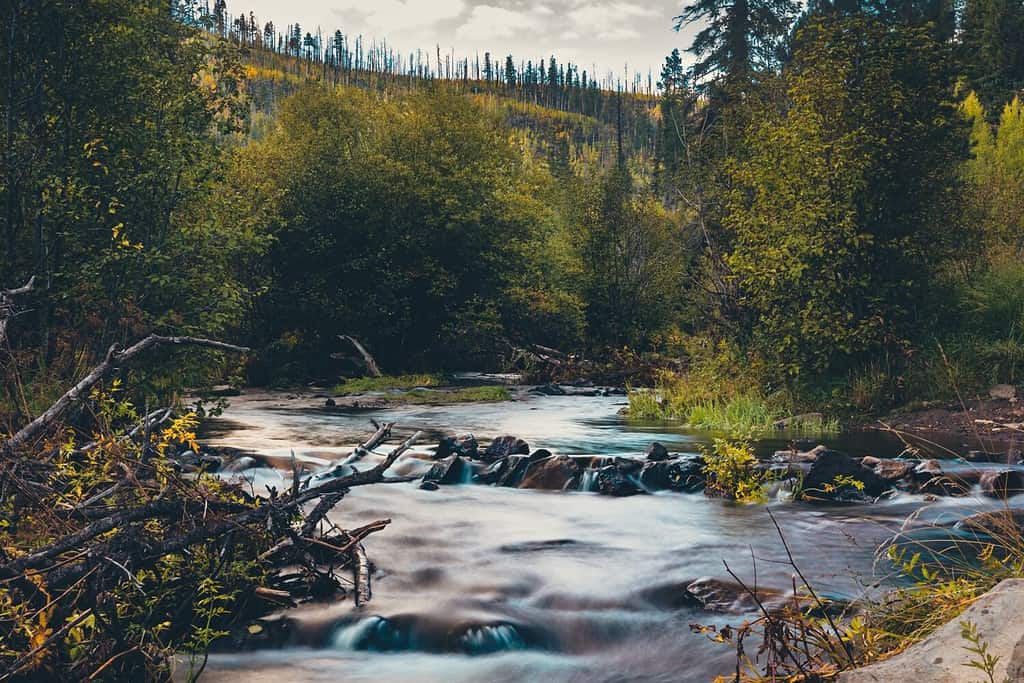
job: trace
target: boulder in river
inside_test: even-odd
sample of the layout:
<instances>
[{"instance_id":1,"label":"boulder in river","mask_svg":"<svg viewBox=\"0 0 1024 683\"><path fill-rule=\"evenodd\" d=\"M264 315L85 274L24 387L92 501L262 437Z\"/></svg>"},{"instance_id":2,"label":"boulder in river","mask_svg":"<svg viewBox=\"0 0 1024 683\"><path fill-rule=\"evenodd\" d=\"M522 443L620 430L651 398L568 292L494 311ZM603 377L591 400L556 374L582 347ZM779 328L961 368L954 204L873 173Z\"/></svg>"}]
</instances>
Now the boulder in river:
<instances>
[{"instance_id":1,"label":"boulder in river","mask_svg":"<svg viewBox=\"0 0 1024 683\"><path fill-rule=\"evenodd\" d=\"M438 484L456 484L463 483L467 480L472 469L471 464L464 458L458 455L453 454L436 462L424 476L422 481Z\"/></svg>"},{"instance_id":2,"label":"boulder in river","mask_svg":"<svg viewBox=\"0 0 1024 683\"><path fill-rule=\"evenodd\" d=\"M997 470L987 470L981 475L980 484L982 492L987 496L1002 499L1024 493L1024 472L1017 469L1001 469Z\"/></svg>"},{"instance_id":3,"label":"boulder in river","mask_svg":"<svg viewBox=\"0 0 1024 683\"><path fill-rule=\"evenodd\" d=\"M639 477L641 485L649 491L664 490L671 490L685 492L700 492L704 488L706 481L704 473L705 462L701 456L684 456L668 460L645 463Z\"/></svg>"},{"instance_id":4,"label":"boulder in river","mask_svg":"<svg viewBox=\"0 0 1024 683\"><path fill-rule=\"evenodd\" d=\"M435 452L435 457L439 458L443 458L453 454L469 458L476 458L478 455L478 443L475 437L472 433L466 433L445 437L440 440Z\"/></svg>"},{"instance_id":5,"label":"boulder in river","mask_svg":"<svg viewBox=\"0 0 1024 683\"><path fill-rule=\"evenodd\" d=\"M518 437L509 435L496 437L482 455L482 459L486 462L492 462L501 458L512 455L529 455L530 451L530 446L526 441Z\"/></svg>"},{"instance_id":6,"label":"boulder in river","mask_svg":"<svg viewBox=\"0 0 1024 683\"><path fill-rule=\"evenodd\" d=\"M619 497L638 494L644 492L629 473L617 464L613 464L597 469L594 473L594 489L601 494Z\"/></svg>"},{"instance_id":7,"label":"boulder in river","mask_svg":"<svg viewBox=\"0 0 1024 683\"><path fill-rule=\"evenodd\" d=\"M562 455L545 458L531 462L517 486L524 489L562 490L573 487L578 478L580 468L574 459L568 456Z\"/></svg>"},{"instance_id":8,"label":"boulder in river","mask_svg":"<svg viewBox=\"0 0 1024 683\"><path fill-rule=\"evenodd\" d=\"M560 386L556 384L548 384L535 387L529 392L540 395L555 396L564 396L567 392Z\"/></svg>"},{"instance_id":9,"label":"boulder in river","mask_svg":"<svg viewBox=\"0 0 1024 683\"><path fill-rule=\"evenodd\" d=\"M802 484L801 497L807 500L851 500L858 497L857 493L870 498L877 498L889 487L888 483L862 464L838 451L824 449L819 453L806 474Z\"/></svg>"},{"instance_id":10,"label":"boulder in river","mask_svg":"<svg viewBox=\"0 0 1024 683\"><path fill-rule=\"evenodd\" d=\"M879 477L884 480L891 483L901 480L908 476L914 469L918 462L917 460L893 459L884 459L871 456L868 456L861 459L861 465L870 469Z\"/></svg>"},{"instance_id":11,"label":"boulder in river","mask_svg":"<svg viewBox=\"0 0 1024 683\"><path fill-rule=\"evenodd\" d=\"M667 448L659 442L652 442L647 448L645 453L648 460L653 461L663 461L669 459L670 455Z\"/></svg>"},{"instance_id":12,"label":"boulder in river","mask_svg":"<svg viewBox=\"0 0 1024 683\"><path fill-rule=\"evenodd\" d=\"M915 490L920 493L947 496L960 496L967 495L970 491L970 485L962 475L953 475L944 471L939 461L935 459L929 459L918 463L910 475Z\"/></svg>"}]
</instances>

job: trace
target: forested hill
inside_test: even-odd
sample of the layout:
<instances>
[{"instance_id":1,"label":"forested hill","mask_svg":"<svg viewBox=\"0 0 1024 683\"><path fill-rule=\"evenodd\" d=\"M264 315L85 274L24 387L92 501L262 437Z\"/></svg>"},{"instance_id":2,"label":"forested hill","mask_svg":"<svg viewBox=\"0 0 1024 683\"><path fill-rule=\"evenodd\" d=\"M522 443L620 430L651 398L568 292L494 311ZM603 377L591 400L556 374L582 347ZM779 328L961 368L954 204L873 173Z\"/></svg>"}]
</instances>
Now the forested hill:
<instances>
[{"instance_id":1,"label":"forested hill","mask_svg":"<svg viewBox=\"0 0 1024 683\"><path fill-rule=\"evenodd\" d=\"M345 66L339 62L280 52L230 37L240 49L254 118L253 134L258 136L266 119L272 119L280 103L304 84L313 83L370 90L384 96L401 96L421 90L443 89L469 98L487 111L496 114L512 128L528 132L530 141L543 153L566 154L567 145L578 155L596 155L606 164L615 162L620 136L626 154L636 160L638 169L648 174L656 152L659 112L657 99L645 94L605 90L596 86L588 88L575 84L541 83L533 80L511 83L503 79L439 78L370 68L377 60L370 60L365 67ZM551 57L552 73L557 73L556 60Z\"/></svg>"}]
</instances>

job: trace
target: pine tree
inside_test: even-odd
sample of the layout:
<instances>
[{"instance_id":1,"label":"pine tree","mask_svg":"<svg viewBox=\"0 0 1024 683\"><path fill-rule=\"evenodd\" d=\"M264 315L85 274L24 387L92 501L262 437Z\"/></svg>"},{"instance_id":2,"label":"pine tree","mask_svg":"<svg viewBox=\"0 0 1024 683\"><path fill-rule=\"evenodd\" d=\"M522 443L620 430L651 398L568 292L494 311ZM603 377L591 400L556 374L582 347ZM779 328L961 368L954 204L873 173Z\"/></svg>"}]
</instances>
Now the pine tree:
<instances>
[{"instance_id":1,"label":"pine tree","mask_svg":"<svg viewBox=\"0 0 1024 683\"><path fill-rule=\"evenodd\" d=\"M976 91L981 101L989 111L996 112L1017 93L1024 90L1024 3L1019 0L965 0L960 37L960 55L968 85Z\"/></svg>"},{"instance_id":2,"label":"pine tree","mask_svg":"<svg viewBox=\"0 0 1024 683\"><path fill-rule=\"evenodd\" d=\"M693 4L686 6L675 20L677 31L690 24L699 23L704 25L687 51L699 58L692 70L694 82L702 82L709 79L713 82L723 78L734 83L743 83L750 80L757 71L773 68L778 60L778 47L799 7L795 0L696 0Z\"/></svg>"}]
</instances>

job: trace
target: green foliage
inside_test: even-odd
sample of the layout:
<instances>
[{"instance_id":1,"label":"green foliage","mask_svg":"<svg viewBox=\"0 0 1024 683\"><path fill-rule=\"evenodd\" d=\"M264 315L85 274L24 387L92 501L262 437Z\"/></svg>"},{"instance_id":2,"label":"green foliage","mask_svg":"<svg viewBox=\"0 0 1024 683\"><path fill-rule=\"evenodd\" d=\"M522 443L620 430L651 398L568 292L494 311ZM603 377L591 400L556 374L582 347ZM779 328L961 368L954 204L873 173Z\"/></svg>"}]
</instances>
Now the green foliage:
<instances>
[{"instance_id":1,"label":"green foliage","mask_svg":"<svg viewBox=\"0 0 1024 683\"><path fill-rule=\"evenodd\" d=\"M0 584L0 668L19 662L21 680L164 680L170 677L171 657L182 652L198 661L241 620L261 615L265 607L249 599L254 588L264 584L266 570L258 555L272 544L266 528L240 528L214 542L189 545L141 564L121 567L114 580L101 579L95 569L59 592L50 586L55 570L82 558L79 549L59 554L43 568L33 569ZM47 473L38 495L28 502L16 487L5 487L0 495L0 551L8 561L51 547L54 542L81 533L88 539L89 515L71 513L102 501L117 509L142 509L172 500L181 507L172 515L154 514L109 530L91 550L117 557L126 533L145 542L139 553L195 531L198 522L216 524L225 511L241 511L259 504L236 487L203 473L185 478L169 458L185 447L195 449L195 415L184 414L154 432L146 444L125 436L140 418L118 383L105 390L95 390L86 403L91 419L90 449L79 448L79 436L69 429L56 433L50 441L48 462L34 471ZM12 453L8 465L22 456Z\"/></svg>"},{"instance_id":2,"label":"green foliage","mask_svg":"<svg viewBox=\"0 0 1024 683\"><path fill-rule=\"evenodd\" d=\"M705 464L704 472L707 479L706 493L744 503L766 503L768 499L765 485L770 479L769 473L756 470L757 460L751 447L748 443L719 439L714 442L713 449L704 454Z\"/></svg>"},{"instance_id":3,"label":"green foliage","mask_svg":"<svg viewBox=\"0 0 1024 683\"><path fill-rule=\"evenodd\" d=\"M961 638L968 644L962 647L974 657L963 664L964 666L976 669L982 672L987 677L987 683L997 683L995 676L995 669L1001 657L989 653L988 643L984 641L978 632L976 624L963 619L960 623L961 629ZM1006 678L1000 683L1010 683L1010 679Z\"/></svg>"},{"instance_id":4,"label":"green foliage","mask_svg":"<svg viewBox=\"0 0 1024 683\"><path fill-rule=\"evenodd\" d=\"M947 51L922 30L893 28L869 17L809 21L800 31L798 47L787 76L789 106L784 115L756 117L748 136L749 158L734 164L731 175L734 185L725 222L734 245L726 258L740 291L741 306L749 313L751 343L783 379L837 371L880 351L895 350L929 318L926 293L940 264L949 256L956 228L955 171L963 149L955 111L945 101L949 80Z\"/></svg>"},{"instance_id":5,"label":"green foliage","mask_svg":"<svg viewBox=\"0 0 1024 683\"><path fill-rule=\"evenodd\" d=\"M411 375L374 377L364 377L347 379L333 388L336 394L352 394L373 391L385 391L399 389L412 389L418 387L434 387L443 385L444 378L436 374L415 374Z\"/></svg>"},{"instance_id":6,"label":"green foliage","mask_svg":"<svg viewBox=\"0 0 1024 683\"><path fill-rule=\"evenodd\" d=\"M586 303L588 331L591 343L598 346L619 347L623 346L642 347L650 336L663 330L674 318L676 299L685 270L685 256L671 215L650 198L634 195L631 176L626 168L620 165L606 173L597 192L583 206L579 224L583 278L583 298Z\"/></svg>"}]
</instances>

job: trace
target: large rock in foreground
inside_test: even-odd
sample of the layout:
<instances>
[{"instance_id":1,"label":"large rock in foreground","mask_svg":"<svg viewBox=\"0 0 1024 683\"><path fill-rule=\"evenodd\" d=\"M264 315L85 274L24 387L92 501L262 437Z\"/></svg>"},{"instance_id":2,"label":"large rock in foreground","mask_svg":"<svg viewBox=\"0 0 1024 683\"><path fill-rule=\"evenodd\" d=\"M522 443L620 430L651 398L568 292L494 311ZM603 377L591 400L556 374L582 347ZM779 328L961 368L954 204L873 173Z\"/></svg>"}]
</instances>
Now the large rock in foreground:
<instances>
[{"instance_id":1,"label":"large rock in foreground","mask_svg":"<svg viewBox=\"0 0 1024 683\"><path fill-rule=\"evenodd\" d=\"M914 681L934 683L971 683L985 677L976 668L965 666L976 656L963 649L968 643L963 639L961 622L966 621L975 625L982 642L987 643L990 654L999 658L995 668L995 680L1024 681L1024 620L1019 618L1024 609L1024 579L1007 579L977 600L971 607L927 638L891 659L864 668L843 673L839 678L839 683L891 683L899 681Z\"/></svg>"}]
</instances>

